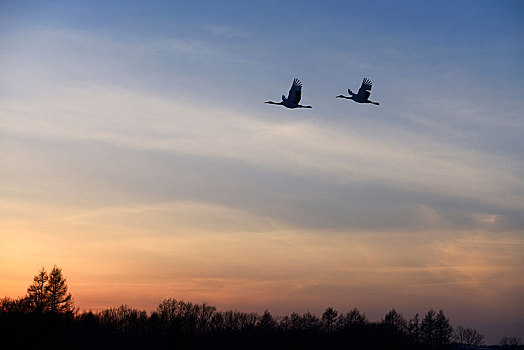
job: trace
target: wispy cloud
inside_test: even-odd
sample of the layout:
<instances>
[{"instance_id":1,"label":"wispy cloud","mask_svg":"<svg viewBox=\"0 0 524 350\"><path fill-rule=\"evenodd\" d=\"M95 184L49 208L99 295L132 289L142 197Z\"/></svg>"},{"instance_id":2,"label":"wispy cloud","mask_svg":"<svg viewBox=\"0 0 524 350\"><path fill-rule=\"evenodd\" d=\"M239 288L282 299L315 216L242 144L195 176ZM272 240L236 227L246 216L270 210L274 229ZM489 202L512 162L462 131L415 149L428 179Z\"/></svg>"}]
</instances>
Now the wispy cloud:
<instances>
[{"instance_id":1,"label":"wispy cloud","mask_svg":"<svg viewBox=\"0 0 524 350\"><path fill-rule=\"evenodd\" d=\"M0 122L4 132L33 137L87 140L112 143L121 147L228 159L298 175L319 176L341 184L374 182L433 193L468 198L505 207L523 209L522 194L524 182L506 162L506 158L477 153L400 130L396 135L381 129L373 130L374 136L358 134L350 130L336 130L310 122L275 122L239 115L236 111L193 106L183 102L136 94L124 91L99 89L95 90L62 91L59 95L40 97L33 99L2 101L0 107L4 116Z\"/></svg>"}]
</instances>

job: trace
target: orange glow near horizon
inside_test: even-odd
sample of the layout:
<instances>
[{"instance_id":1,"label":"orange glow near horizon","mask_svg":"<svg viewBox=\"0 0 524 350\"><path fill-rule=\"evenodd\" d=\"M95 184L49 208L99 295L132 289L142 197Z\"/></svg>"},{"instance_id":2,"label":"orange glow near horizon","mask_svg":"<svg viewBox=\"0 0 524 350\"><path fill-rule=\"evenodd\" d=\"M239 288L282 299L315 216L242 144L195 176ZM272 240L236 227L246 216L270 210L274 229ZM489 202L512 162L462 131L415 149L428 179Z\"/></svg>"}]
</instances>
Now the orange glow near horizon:
<instances>
[{"instance_id":1,"label":"orange glow near horizon","mask_svg":"<svg viewBox=\"0 0 524 350\"><path fill-rule=\"evenodd\" d=\"M230 308L258 312L267 308L275 314L311 311L319 313L329 305L342 311L357 307L370 316L379 317L392 306L410 315L424 312L431 307L445 309L450 305L459 306L453 312L456 319L463 319L460 309L495 308L511 315L521 312L522 304L507 296L523 288L522 271L524 241L516 234L501 235L488 232L455 232L437 231L402 233L380 232L330 232L300 231L290 227L280 227L274 223L228 208L192 202L164 203L150 206L110 208L91 210L57 207L47 204L10 203L2 202L2 209L11 211L11 218L2 221L2 231L11 233L2 237L1 294L12 297L22 296L40 267L56 264L62 268L76 304L82 310L98 310L123 304L151 311L165 298L208 303L223 309Z\"/></svg>"}]
</instances>

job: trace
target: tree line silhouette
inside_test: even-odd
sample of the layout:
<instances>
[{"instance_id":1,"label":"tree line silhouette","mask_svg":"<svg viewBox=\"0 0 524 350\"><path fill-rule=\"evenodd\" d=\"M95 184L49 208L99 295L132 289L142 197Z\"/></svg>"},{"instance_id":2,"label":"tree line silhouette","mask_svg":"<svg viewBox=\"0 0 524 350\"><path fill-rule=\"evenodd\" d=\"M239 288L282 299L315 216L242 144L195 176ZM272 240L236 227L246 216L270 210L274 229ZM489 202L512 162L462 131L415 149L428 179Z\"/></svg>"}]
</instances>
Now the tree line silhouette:
<instances>
[{"instance_id":1,"label":"tree line silhouette","mask_svg":"<svg viewBox=\"0 0 524 350\"><path fill-rule=\"evenodd\" d=\"M372 322L357 308L341 313L329 306L320 317L309 312L276 317L267 310L260 314L230 310L221 311L206 303L193 303L170 298L163 300L152 313L125 305L110 308L97 312L88 311L80 312L73 304L73 299L60 268L55 266L48 274L43 267L34 278L33 283L28 287L26 296L16 299L5 297L0 300L0 328L4 342L12 339L18 348L89 349L168 349L281 349L321 349L325 348L350 349L486 349L483 336L477 330L460 326L454 330L444 312L431 309L421 317L417 314L408 320L394 309L390 310L380 322ZM514 349L523 348L518 337L504 337L498 346L488 348Z\"/></svg>"}]
</instances>

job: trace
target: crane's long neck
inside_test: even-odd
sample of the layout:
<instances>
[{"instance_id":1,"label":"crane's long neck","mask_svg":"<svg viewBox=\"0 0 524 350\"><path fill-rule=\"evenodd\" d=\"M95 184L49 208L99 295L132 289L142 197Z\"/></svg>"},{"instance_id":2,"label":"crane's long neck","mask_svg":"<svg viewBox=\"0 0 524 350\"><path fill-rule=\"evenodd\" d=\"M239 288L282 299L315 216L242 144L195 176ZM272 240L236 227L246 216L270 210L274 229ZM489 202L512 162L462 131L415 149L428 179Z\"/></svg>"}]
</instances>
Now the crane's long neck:
<instances>
[{"instance_id":1,"label":"crane's long neck","mask_svg":"<svg viewBox=\"0 0 524 350\"><path fill-rule=\"evenodd\" d=\"M353 99L353 94L352 96L348 96L340 95L335 97L339 98L352 99Z\"/></svg>"},{"instance_id":2,"label":"crane's long neck","mask_svg":"<svg viewBox=\"0 0 524 350\"><path fill-rule=\"evenodd\" d=\"M268 104L281 105L283 105L283 102L279 102L279 103L271 101L267 101L264 103Z\"/></svg>"}]
</instances>

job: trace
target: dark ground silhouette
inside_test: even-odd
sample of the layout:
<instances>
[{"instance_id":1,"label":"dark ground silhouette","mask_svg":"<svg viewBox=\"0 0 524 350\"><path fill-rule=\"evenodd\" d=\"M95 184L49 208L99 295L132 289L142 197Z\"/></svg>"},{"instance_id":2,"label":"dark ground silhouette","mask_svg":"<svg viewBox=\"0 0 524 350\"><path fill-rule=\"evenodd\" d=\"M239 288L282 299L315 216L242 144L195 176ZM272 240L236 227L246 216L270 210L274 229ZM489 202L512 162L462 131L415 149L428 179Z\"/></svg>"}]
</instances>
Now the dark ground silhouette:
<instances>
[{"instance_id":1,"label":"dark ground silhouette","mask_svg":"<svg viewBox=\"0 0 524 350\"><path fill-rule=\"evenodd\" d=\"M267 310L262 314L233 311L221 311L205 303L198 304L165 298L151 314L125 305L96 312L80 312L73 306L72 299L60 269L55 266L49 276L43 268L35 277L26 296L17 299L5 298L0 300L0 334L5 345L9 340L19 348L68 349L293 349L485 349L482 335L478 331L460 326L454 331L443 311L430 310L423 316L416 315L408 319L394 309L388 312L380 322L372 322L356 308L342 314L330 307L319 317L308 312L302 315L295 313L277 318ZM523 349L518 338L505 336L501 342L505 346L492 346L491 349Z\"/></svg>"}]
</instances>

